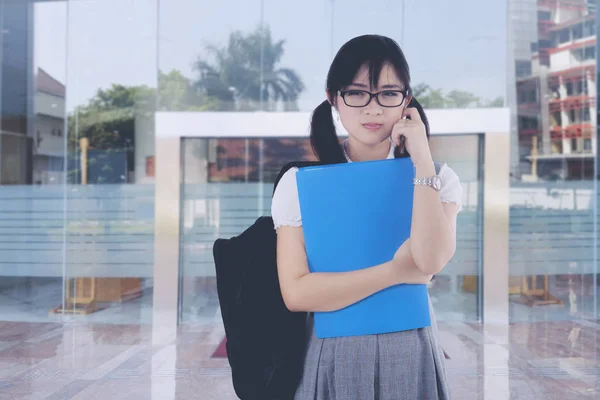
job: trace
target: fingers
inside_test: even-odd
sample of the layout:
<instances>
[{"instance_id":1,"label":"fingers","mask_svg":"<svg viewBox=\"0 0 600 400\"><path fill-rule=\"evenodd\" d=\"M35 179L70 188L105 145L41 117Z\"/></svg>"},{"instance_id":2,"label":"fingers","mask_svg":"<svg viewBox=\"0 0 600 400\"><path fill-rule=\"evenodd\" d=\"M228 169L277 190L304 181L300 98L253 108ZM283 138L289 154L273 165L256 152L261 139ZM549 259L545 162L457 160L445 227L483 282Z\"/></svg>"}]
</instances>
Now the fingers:
<instances>
[{"instance_id":1,"label":"fingers","mask_svg":"<svg viewBox=\"0 0 600 400\"><path fill-rule=\"evenodd\" d=\"M403 117L407 117L408 116L413 121L421 121L421 117L416 108L412 107L408 108L405 108L403 112Z\"/></svg>"},{"instance_id":2,"label":"fingers","mask_svg":"<svg viewBox=\"0 0 600 400\"><path fill-rule=\"evenodd\" d=\"M392 140L395 146L399 146L401 143L401 139L402 135L399 133L395 132L391 134Z\"/></svg>"}]
</instances>

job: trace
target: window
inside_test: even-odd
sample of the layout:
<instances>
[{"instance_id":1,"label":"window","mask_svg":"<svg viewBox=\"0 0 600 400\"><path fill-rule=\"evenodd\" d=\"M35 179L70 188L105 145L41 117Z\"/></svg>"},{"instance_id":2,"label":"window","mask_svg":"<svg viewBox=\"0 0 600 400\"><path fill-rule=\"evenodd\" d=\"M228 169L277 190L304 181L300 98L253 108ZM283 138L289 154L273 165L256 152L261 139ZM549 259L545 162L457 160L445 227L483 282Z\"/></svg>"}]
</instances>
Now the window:
<instances>
[{"instance_id":1,"label":"window","mask_svg":"<svg viewBox=\"0 0 600 400\"><path fill-rule=\"evenodd\" d=\"M521 130L526 130L537 129L538 127L538 121L536 117L530 117L523 116L519 117L519 125Z\"/></svg>"},{"instance_id":2,"label":"window","mask_svg":"<svg viewBox=\"0 0 600 400\"><path fill-rule=\"evenodd\" d=\"M580 24L573 27L572 30L573 40L575 40L579 39L583 37L583 25Z\"/></svg>"},{"instance_id":3,"label":"window","mask_svg":"<svg viewBox=\"0 0 600 400\"><path fill-rule=\"evenodd\" d=\"M578 61L593 60L595 59L595 47L591 46L589 47L581 48L572 50L573 57Z\"/></svg>"},{"instance_id":4,"label":"window","mask_svg":"<svg viewBox=\"0 0 600 400\"><path fill-rule=\"evenodd\" d=\"M560 30L558 33L558 43L561 44L565 43L569 41L570 41L570 31L567 27L567 29Z\"/></svg>"},{"instance_id":5,"label":"window","mask_svg":"<svg viewBox=\"0 0 600 400\"><path fill-rule=\"evenodd\" d=\"M586 37L593 36L596 34L595 31L595 21L591 20L593 21L588 21L584 22L583 29L583 36Z\"/></svg>"},{"instance_id":6,"label":"window","mask_svg":"<svg viewBox=\"0 0 600 400\"><path fill-rule=\"evenodd\" d=\"M584 50L583 60L591 60L595 59L595 47L586 47Z\"/></svg>"},{"instance_id":7,"label":"window","mask_svg":"<svg viewBox=\"0 0 600 400\"><path fill-rule=\"evenodd\" d=\"M63 157L53 156L48 156L48 171L57 172L62 172L64 168L64 159Z\"/></svg>"},{"instance_id":8,"label":"window","mask_svg":"<svg viewBox=\"0 0 600 400\"><path fill-rule=\"evenodd\" d=\"M576 123L576 112L575 110L571 110L570 113L570 123L572 124Z\"/></svg>"},{"instance_id":9,"label":"window","mask_svg":"<svg viewBox=\"0 0 600 400\"><path fill-rule=\"evenodd\" d=\"M573 94L573 83L571 82L567 82L566 87L567 92L567 96L572 96Z\"/></svg>"},{"instance_id":10,"label":"window","mask_svg":"<svg viewBox=\"0 0 600 400\"><path fill-rule=\"evenodd\" d=\"M582 121L590 122L590 109L588 108L584 108L582 114Z\"/></svg>"},{"instance_id":11,"label":"window","mask_svg":"<svg viewBox=\"0 0 600 400\"><path fill-rule=\"evenodd\" d=\"M588 87L587 80L585 79L581 80L580 80L575 83L575 95L584 95L588 94Z\"/></svg>"},{"instance_id":12,"label":"window","mask_svg":"<svg viewBox=\"0 0 600 400\"><path fill-rule=\"evenodd\" d=\"M537 93L536 89L524 89L518 92L518 103L520 104L535 103L537 102Z\"/></svg>"},{"instance_id":13,"label":"window","mask_svg":"<svg viewBox=\"0 0 600 400\"><path fill-rule=\"evenodd\" d=\"M551 12L545 11L538 11L538 20L543 21L551 21Z\"/></svg>"},{"instance_id":14,"label":"window","mask_svg":"<svg viewBox=\"0 0 600 400\"><path fill-rule=\"evenodd\" d=\"M531 63L530 61L517 60L515 64L516 64L516 74L517 78L530 76L532 72Z\"/></svg>"},{"instance_id":15,"label":"window","mask_svg":"<svg viewBox=\"0 0 600 400\"><path fill-rule=\"evenodd\" d=\"M533 89L529 91L529 95L528 102L533 103L537 102L537 91L534 89Z\"/></svg>"},{"instance_id":16,"label":"window","mask_svg":"<svg viewBox=\"0 0 600 400\"><path fill-rule=\"evenodd\" d=\"M592 143L591 139L587 138L585 139L584 140L584 150L587 152L591 152L592 150Z\"/></svg>"},{"instance_id":17,"label":"window","mask_svg":"<svg viewBox=\"0 0 600 400\"><path fill-rule=\"evenodd\" d=\"M208 182L257 182L272 183L283 165L292 160L315 160L309 139L272 139L216 139L216 159L209 163Z\"/></svg>"},{"instance_id":18,"label":"window","mask_svg":"<svg viewBox=\"0 0 600 400\"><path fill-rule=\"evenodd\" d=\"M578 142L576 138L572 138L574 139L571 139L571 150L572 152L576 152L578 151L578 147L577 142Z\"/></svg>"}]
</instances>

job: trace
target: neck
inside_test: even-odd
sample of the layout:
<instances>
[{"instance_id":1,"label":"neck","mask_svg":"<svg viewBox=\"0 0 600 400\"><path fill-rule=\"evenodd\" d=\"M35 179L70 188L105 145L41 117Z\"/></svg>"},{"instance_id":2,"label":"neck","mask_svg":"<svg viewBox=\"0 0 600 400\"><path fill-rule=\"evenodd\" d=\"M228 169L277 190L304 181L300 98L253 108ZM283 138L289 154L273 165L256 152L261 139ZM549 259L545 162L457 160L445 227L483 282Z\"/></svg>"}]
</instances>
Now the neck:
<instances>
[{"instance_id":1,"label":"neck","mask_svg":"<svg viewBox=\"0 0 600 400\"><path fill-rule=\"evenodd\" d=\"M351 160L356 162L378 160L386 159L389 153L391 144L389 140L373 145L364 144L350 137L349 136L346 146L346 152Z\"/></svg>"}]
</instances>

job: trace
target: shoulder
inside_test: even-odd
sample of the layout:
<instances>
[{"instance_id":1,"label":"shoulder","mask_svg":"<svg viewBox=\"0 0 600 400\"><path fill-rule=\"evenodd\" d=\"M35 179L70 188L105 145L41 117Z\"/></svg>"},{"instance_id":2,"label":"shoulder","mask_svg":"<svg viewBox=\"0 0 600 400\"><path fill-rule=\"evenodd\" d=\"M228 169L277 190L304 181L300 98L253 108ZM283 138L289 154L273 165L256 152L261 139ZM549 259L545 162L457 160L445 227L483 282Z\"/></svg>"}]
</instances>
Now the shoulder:
<instances>
[{"instance_id":1,"label":"shoulder","mask_svg":"<svg viewBox=\"0 0 600 400\"><path fill-rule=\"evenodd\" d=\"M455 203L459 206L459 211L462 210L462 205L463 191L460 179L458 175L448 164L442 163L440 166L439 175L442 181L442 187L440 193L441 201L445 203Z\"/></svg>"},{"instance_id":2,"label":"shoulder","mask_svg":"<svg viewBox=\"0 0 600 400\"><path fill-rule=\"evenodd\" d=\"M279 181L273 195L271 206L271 213L275 228L276 229L282 226L292 226L297 227L302 226L296 179L297 167L292 167L285 172Z\"/></svg>"}]
</instances>

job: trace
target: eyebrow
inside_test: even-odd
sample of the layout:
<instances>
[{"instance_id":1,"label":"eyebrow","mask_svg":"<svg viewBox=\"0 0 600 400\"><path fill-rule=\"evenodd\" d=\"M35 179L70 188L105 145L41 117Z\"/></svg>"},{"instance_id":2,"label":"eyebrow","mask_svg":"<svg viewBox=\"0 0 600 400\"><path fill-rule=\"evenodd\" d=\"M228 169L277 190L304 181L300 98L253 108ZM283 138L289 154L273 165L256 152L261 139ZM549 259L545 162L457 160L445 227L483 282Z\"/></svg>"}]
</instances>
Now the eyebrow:
<instances>
[{"instance_id":1,"label":"eyebrow","mask_svg":"<svg viewBox=\"0 0 600 400\"><path fill-rule=\"evenodd\" d=\"M403 89L400 85L394 84L387 84L389 85L384 85L380 88L383 89L396 89L403 90ZM355 86L361 88L369 89L369 86L361 83L353 82L350 86Z\"/></svg>"}]
</instances>

